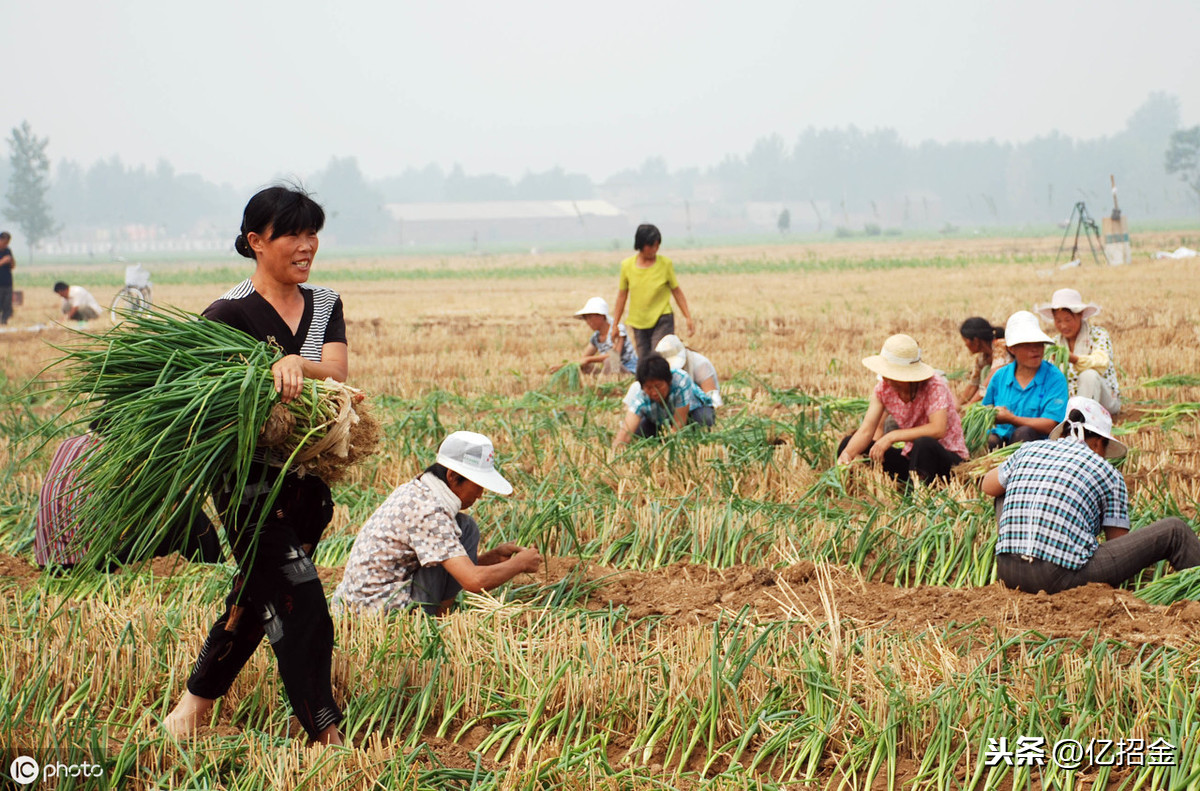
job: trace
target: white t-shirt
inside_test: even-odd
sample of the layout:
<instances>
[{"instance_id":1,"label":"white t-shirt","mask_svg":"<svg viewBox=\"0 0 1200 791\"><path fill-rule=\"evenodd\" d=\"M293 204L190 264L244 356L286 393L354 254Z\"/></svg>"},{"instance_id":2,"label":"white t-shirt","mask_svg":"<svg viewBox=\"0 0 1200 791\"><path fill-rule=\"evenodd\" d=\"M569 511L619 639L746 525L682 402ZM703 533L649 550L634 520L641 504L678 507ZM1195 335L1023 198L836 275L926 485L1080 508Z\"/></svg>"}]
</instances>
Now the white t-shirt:
<instances>
[{"instance_id":1,"label":"white t-shirt","mask_svg":"<svg viewBox=\"0 0 1200 791\"><path fill-rule=\"evenodd\" d=\"M68 314L77 309L82 309L82 313L92 312L94 314L89 318L97 318L103 313L103 309L90 292L81 286L73 285L68 287L67 297L63 299L62 308L62 313Z\"/></svg>"},{"instance_id":2,"label":"white t-shirt","mask_svg":"<svg viewBox=\"0 0 1200 791\"><path fill-rule=\"evenodd\" d=\"M686 361L682 369L699 385L711 378L714 384L714 389L707 394L712 398L714 408L723 404L720 394L719 387L719 380L713 364L707 357L689 349L686 353Z\"/></svg>"}]
</instances>

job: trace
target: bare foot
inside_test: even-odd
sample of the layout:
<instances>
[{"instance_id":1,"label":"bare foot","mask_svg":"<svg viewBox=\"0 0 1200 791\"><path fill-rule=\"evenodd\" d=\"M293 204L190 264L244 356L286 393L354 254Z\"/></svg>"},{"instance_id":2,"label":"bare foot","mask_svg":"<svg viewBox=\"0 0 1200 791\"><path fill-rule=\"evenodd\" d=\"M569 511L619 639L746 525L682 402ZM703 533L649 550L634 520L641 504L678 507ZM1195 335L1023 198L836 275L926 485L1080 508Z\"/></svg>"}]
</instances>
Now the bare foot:
<instances>
[{"instance_id":1,"label":"bare foot","mask_svg":"<svg viewBox=\"0 0 1200 791\"><path fill-rule=\"evenodd\" d=\"M193 735L201 723L210 713L214 705L214 700L200 697L185 691L179 702L163 722L164 729L172 736L176 738L185 738Z\"/></svg>"},{"instance_id":2,"label":"bare foot","mask_svg":"<svg viewBox=\"0 0 1200 791\"><path fill-rule=\"evenodd\" d=\"M341 734L336 725L332 725L320 733L314 740L315 743L327 745L344 746L344 742Z\"/></svg>"}]
</instances>

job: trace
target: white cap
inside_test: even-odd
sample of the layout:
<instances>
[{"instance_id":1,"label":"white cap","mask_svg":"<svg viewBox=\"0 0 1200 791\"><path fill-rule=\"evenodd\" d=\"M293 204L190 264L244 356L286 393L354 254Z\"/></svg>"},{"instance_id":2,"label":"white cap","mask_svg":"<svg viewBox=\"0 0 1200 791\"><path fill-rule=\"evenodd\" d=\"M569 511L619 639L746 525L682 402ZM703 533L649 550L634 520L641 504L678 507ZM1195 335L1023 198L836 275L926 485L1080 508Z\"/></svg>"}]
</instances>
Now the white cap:
<instances>
[{"instance_id":1,"label":"white cap","mask_svg":"<svg viewBox=\"0 0 1200 791\"><path fill-rule=\"evenodd\" d=\"M501 495L510 495L514 487L494 469L494 449L490 440L485 436L477 433L465 431L457 431L446 437L439 448L436 462L475 483Z\"/></svg>"},{"instance_id":2,"label":"white cap","mask_svg":"<svg viewBox=\"0 0 1200 791\"><path fill-rule=\"evenodd\" d=\"M1042 331L1038 317L1029 311L1018 311L1009 317L1006 326L1004 339L1007 346L1013 346L1025 343L1043 343L1052 344L1053 340Z\"/></svg>"},{"instance_id":3,"label":"white cap","mask_svg":"<svg viewBox=\"0 0 1200 791\"><path fill-rule=\"evenodd\" d=\"M661 339L655 348L655 352L665 358L672 370L682 369L686 361L687 350L681 339L676 334L668 334Z\"/></svg>"},{"instance_id":4,"label":"white cap","mask_svg":"<svg viewBox=\"0 0 1200 791\"><path fill-rule=\"evenodd\" d=\"M608 303L601 297L596 296L589 299L583 308L577 311L574 315L580 318L590 315L600 315L605 316L607 320L611 320L610 316Z\"/></svg>"},{"instance_id":5,"label":"white cap","mask_svg":"<svg viewBox=\"0 0 1200 791\"><path fill-rule=\"evenodd\" d=\"M1067 429L1072 411L1077 410L1083 414L1082 428L1108 440L1105 457L1110 459L1124 457L1127 452L1127 446L1112 436L1112 419L1108 410L1095 400L1081 396L1072 396L1067 403L1067 418L1050 432L1049 439L1059 439L1065 431L1071 431L1070 435L1077 441L1082 443L1084 439L1081 431L1077 433L1078 423L1071 424L1071 429Z\"/></svg>"}]
</instances>

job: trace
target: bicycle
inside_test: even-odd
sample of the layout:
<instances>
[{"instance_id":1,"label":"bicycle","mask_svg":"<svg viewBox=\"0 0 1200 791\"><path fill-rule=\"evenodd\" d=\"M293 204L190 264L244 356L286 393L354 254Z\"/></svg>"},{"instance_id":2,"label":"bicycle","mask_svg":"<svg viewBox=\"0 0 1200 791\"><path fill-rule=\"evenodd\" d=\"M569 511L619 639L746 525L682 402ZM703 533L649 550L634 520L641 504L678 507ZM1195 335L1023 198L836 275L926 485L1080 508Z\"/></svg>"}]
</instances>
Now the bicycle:
<instances>
[{"instance_id":1,"label":"bicycle","mask_svg":"<svg viewBox=\"0 0 1200 791\"><path fill-rule=\"evenodd\" d=\"M153 303L152 296L152 286L148 272L141 265L135 264L126 268L124 287L115 295L110 307L110 318L113 324L119 324L126 316L147 311Z\"/></svg>"}]
</instances>

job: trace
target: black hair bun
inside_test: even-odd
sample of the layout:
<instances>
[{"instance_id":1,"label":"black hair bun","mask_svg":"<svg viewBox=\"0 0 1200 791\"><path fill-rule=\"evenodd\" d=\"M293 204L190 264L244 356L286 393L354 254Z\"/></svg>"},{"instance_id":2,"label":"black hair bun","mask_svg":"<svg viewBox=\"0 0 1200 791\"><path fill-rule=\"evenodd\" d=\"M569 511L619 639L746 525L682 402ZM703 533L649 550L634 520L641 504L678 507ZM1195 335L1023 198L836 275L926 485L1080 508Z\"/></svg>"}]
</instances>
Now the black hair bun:
<instances>
[{"instance_id":1,"label":"black hair bun","mask_svg":"<svg viewBox=\"0 0 1200 791\"><path fill-rule=\"evenodd\" d=\"M236 237L234 246L236 251L242 256L247 258L254 259L256 258L254 251L250 247L244 234L240 234Z\"/></svg>"}]
</instances>

